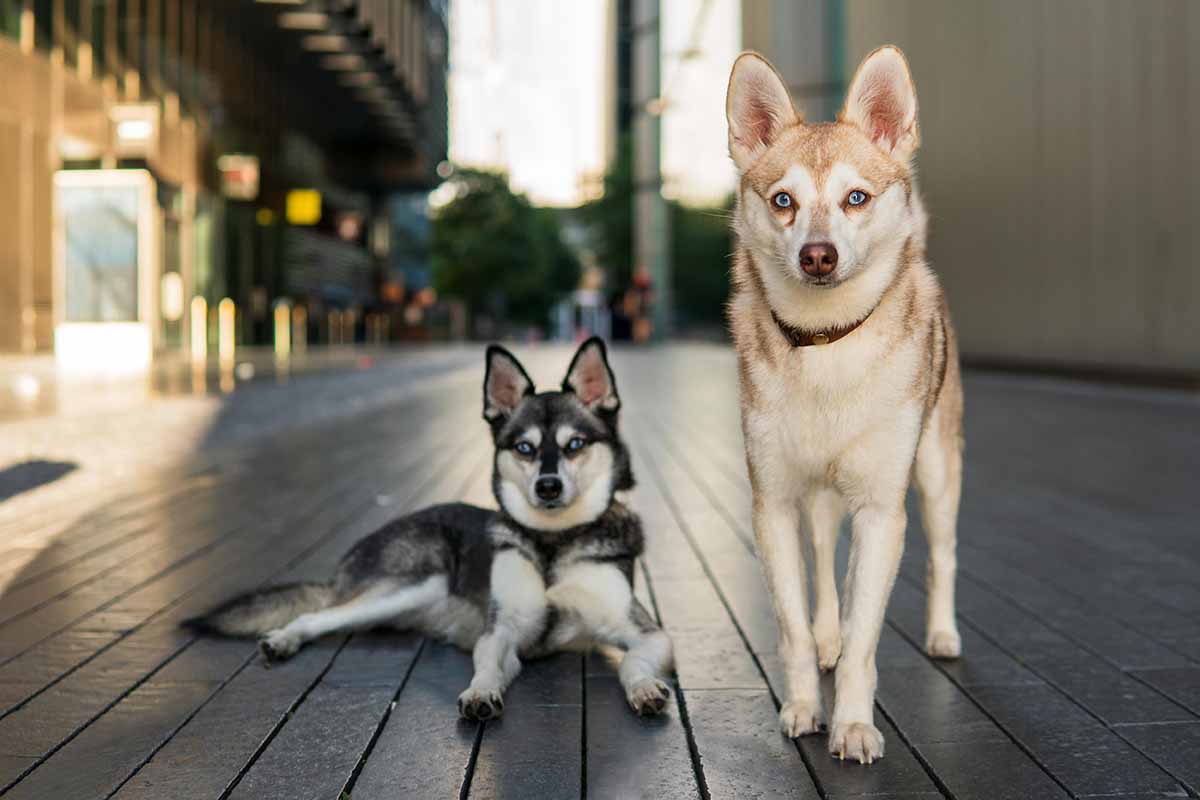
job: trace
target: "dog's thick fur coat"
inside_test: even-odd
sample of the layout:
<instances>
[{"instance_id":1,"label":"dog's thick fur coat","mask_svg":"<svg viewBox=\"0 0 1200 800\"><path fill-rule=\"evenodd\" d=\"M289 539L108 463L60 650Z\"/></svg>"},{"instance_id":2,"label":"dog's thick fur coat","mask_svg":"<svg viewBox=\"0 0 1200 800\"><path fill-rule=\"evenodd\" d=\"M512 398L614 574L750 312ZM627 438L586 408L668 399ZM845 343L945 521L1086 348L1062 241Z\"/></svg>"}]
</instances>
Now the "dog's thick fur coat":
<instances>
[{"instance_id":1,"label":"dog's thick fur coat","mask_svg":"<svg viewBox=\"0 0 1200 800\"><path fill-rule=\"evenodd\" d=\"M232 636L257 636L267 659L288 658L307 642L329 633L384 625L421 631L473 651L475 675L459 699L459 712L470 719L489 719L503 713L503 693L520 670L522 660L564 649L586 649L598 643L625 649L618 673L629 704L640 714L660 714L671 694L664 679L672 664L672 643L632 593L634 565L644 546L640 519L614 496L634 486L628 453L616 430L620 402L602 341L592 338L578 349L560 391L535 393L532 381L511 353L495 345L488 350L483 413L490 426L495 447L493 486L500 511L459 504L437 506L403 517L357 543L343 558L329 583L291 584L247 593L186 624L201 630Z\"/></svg>"},{"instance_id":2,"label":"dog's thick fur coat","mask_svg":"<svg viewBox=\"0 0 1200 800\"><path fill-rule=\"evenodd\" d=\"M884 47L867 56L851 83L844 109L836 123L804 124L776 71L757 54L743 54L733 68L727 98L730 150L740 175L735 227L738 241L729 314L739 362L743 430L752 489L755 537L779 621L786 686L779 720L789 737L813 733L825 726L818 670L837 668L829 747L832 755L868 763L884 755L883 737L873 723L877 642L905 540L905 494L914 475L929 541L926 650L935 657L957 658L961 647L954 614L955 536L961 482L962 396L956 341L942 290L925 260L926 215L917 192L910 160L919 142L916 95L905 59L896 48ZM852 523L851 552L840 614L833 559L841 521L848 512ZM812 552L815 607L810 622L805 570L805 540ZM832 254L823 271L803 260L816 246L818 255Z\"/></svg>"}]
</instances>

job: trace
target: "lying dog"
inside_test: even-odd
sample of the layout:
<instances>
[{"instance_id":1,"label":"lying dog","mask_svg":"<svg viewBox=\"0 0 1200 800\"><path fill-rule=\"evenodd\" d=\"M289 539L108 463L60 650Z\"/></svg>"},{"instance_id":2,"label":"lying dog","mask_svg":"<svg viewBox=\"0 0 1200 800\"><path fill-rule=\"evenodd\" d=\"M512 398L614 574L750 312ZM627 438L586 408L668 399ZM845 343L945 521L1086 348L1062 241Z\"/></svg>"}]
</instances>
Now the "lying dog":
<instances>
[{"instance_id":1,"label":"lying dog","mask_svg":"<svg viewBox=\"0 0 1200 800\"><path fill-rule=\"evenodd\" d=\"M919 141L915 89L903 54L887 46L870 54L858 69L837 123L805 124L795 110L783 81L767 62L751 52L740 57L733 67L727 98L730 152L740 175L735 225L738 240L729 313L739 361L743 429L752 488L754 531L779 622L786 688L780 716L783 729L790 737L817 732L824 722L818 670L836 668L835 695L828 748L834 755L867 763L884 755L884 739L873 723L877 642L902 552L906 525L905 494L914 473L930 547L926 649L934 657L957 658L961 648L954 615L955 531L961 484L962 398L956 341L943 294L925 259L926 215L915 187L911 160ZM848 511L852 519L852 544L840 621L833 559L840 523ZM814 552L815 610L810 628L801 531Z\"/></svg>"},{"instance_id":2,"label":"lying dog","mask_svg":"<svg viewBox=\"0 0 1200 800\"><path fill-rule=\"evenodd\" d=\"M672 664L672 643L631 592L635 561L644 548L640 519L614 496L634 486L628 453L616 430L620 401L602 340L585 341L576 353L560 391L537 393L525 370L509 352L497 345L487 349L483 415L490 425L495 451L492 486L501 511L460 504L435 506L401 518L357 543L343 558L330 582L280 586L243 595L186 624L196 629L232 636L258 636L267 659L286 659L308 641L329 633L384 625L420 631L473 651L475 675L457 702L463 717L486 720L502 714L504 691L521 669L521 659L603 643L626 649L618 673L629 704L640 714L658 714L671 696L665 677Z\"/></svg>"}]
</instances>

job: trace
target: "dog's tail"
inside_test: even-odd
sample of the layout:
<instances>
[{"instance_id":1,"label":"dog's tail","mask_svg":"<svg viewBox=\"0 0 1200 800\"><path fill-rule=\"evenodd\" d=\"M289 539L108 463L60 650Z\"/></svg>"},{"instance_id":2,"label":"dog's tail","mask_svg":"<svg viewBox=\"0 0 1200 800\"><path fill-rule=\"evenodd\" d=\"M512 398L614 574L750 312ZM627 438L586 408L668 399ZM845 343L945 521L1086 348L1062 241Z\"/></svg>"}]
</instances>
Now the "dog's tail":
<instances>
[{"instance_id":1,"label":"dog's tail","mask_svg":"<svg viewBox=\"0 0 1200 800\"><path fill-rule=\"evenodd\" d=\"M184 620L181 625L195 631L234 637L258 636L286 625L301 614L317 611L330 606L335 598L331 584L309 582L286 584L249 592L235 597L203 615Z\"/></svg>"}]
</instances>

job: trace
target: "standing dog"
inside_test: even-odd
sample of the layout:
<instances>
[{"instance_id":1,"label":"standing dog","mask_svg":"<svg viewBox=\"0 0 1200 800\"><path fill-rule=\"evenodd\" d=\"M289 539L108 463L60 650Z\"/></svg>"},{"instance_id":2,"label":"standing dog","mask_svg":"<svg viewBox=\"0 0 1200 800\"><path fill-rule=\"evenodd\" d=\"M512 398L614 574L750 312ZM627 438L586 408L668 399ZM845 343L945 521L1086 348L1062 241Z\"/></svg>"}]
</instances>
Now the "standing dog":
<instances>
[{"instance_id":1,"label":"standing dog","mask_svg":"<svg viewBox=\"0 0 1200 800\"><path fill-rule=\"evenodd\" d=\"M824 724L818 670L836 668L836 695L830 728L829 752L867 764L884 755L884 739L873 723L876 648L903 547L906 523L905 494L914 473L929 542L926 650L934 657L955 658L961 650L954 614L955 530L961 483L962 395L956 343L944 296L925 259L926 215L916 190L911 160L919 141L915 90L905 58L897 48L883 47L868 56L857 71L837 123L804 124L776 70L755 53L742 54L733 67L726 100L730 151L740 176L735 225L738 240L729 313L739 361L742 421L753 496L753 528L780 626L786 689L779 720L790 737L816 732ZM852 521L851 552L840 619L833 559L840 523L848 511ZM802 533L813 551L815 611L809 623Z\"/></svg>"},{"instance_id":2,"label":"standing dog","mask_svg":"<svg viewBox=\"0 0 1200 800\"><path fill-rule=\"evenodd\" d=\"M560 391L535 393L533 383L516 358L498 345L488 348L483 414L490 426L495 448L493 486L499 512L462 504L436 506L399 519L359 542L344 556L330 582L281 586L244 595L187 624L197 629L233 636L259 636L267 659L289 658L306 642L329 633L383 625L418 630L472 650L476 674L457 702L464 718L487 719L501 715L504 691L521 669L521 659L603 643L626 649L618 674L630 705L640 714L661 713L670 695L664 676L672 665L672 644L631 592L635 560L644 550L639 517L614 498L616 492L633 488L629 456L616 428L620 401L602 340L593 338L579 347Z\"/></svg>"}]
</instances>

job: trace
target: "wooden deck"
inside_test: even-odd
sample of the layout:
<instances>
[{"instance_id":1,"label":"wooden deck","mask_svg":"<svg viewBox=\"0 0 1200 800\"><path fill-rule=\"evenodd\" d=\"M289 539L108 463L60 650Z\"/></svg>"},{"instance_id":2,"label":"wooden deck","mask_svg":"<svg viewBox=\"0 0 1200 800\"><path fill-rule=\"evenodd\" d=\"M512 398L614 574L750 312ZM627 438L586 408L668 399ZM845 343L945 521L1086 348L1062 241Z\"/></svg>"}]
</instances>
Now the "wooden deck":
<instances>
[{"instance_id":1,"label":"wooden deck","mask_svg":"<svg viewBox=\"0 0 1200 800\"><path fill-rule=\"evenodd\" d=\"M613 354L639 484L633 499L651 539L637 588L675 639L679 673L672 707L662 719L638 719L627 709L611 664L599 656L564 655L528 665L509 693L503 720L481 724L459 721L454 700L471 676L470 656L415 636L377 633L327 638L281 666L265 669L253 643L193 638L177 622L236 591L269 581L325 576L346 546L396 514L440 500L489 501L490 446L478 404L482 364L443 371L433 389L265 437L221 437L221 417L213 423L217 442L148 477L113 478L107 494L66 496L56 511L0 522L0 788L5 798L574 798L958 798L962 800L1196 797L1200 785L1200 402L1196 396L970 373L967 380L967 483L960 526L959 602L964 658L937 664L922 655L924 543L916 513L880 648L877 721L887 738L887 757L869 768L831 760L823 735L790 742L775 727L780 682L775 624L752 549L732 358L723 348L680 346ZM542 386L558 382L567 351L516 349ZM270 391L251 385L229 401L245 408ZM292 392L339 378L316 376L294 383Z\"/></svg>"}]
</instances>

